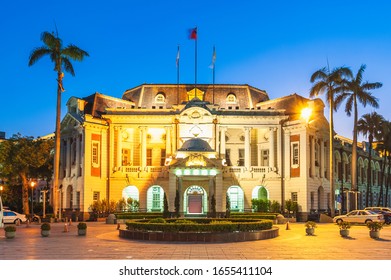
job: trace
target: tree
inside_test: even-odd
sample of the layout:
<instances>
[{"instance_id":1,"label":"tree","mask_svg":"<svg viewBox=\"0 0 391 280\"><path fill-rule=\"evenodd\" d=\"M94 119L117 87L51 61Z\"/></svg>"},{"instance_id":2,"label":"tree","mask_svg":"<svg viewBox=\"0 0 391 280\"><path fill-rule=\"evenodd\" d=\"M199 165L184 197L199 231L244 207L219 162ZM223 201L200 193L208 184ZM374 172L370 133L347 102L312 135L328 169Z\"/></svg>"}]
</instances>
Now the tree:
<instances>
[{"instance_id":1,"label":"tree","mask_svg":"<svg viewBox=\"0 0 391 280\"><path fill-rule=\"evenodd\" d=\"M55 195L58 189L59 170L61 129L61 95L64 90L63 83L63 79L64 75L63 70L69 73L73 76L75 76L75 74L71 60L82 61L85 56L90 56L87 52L72 44L64 47L62 41L58 36L58 33L43 32L41 35L41 40L44 44L43 46L35 48L30 55L28 65L31 66L33 65L44 56L49 56L54 65L54 70L57 74L57 97L56 114L55 137L55 152L54 165L53 188L54 195L53 197L54 211L58 210L57 203L57 196Z\"/></svg>"},{"instance_id":2,"label":"tree","mask_svg":"<svg viewBox=\"0 0 391 280\"><path fill-rule=\"evenodd\" d=\"M335 202L334 195L335 197L334 182L334 176L333 172L334 168L334 131L333 112L335 109L334 100L336 94L342 92L343 90L342 82L345 77L349 77L350 73L350 69L346 67L341 67L331 70L327 67L320 69L313 73L310 79L311 83L314 83L310 90L310 97L313 98L319 96L317 95L326 94L327 102L329 106L329 163L330 185L330 198L331 216L335 216L335 208L334 206Z\"/></svg>"},{"instance_id":3,"label":"tree","mask_svg":"<svg viewBox=\"0 0 391 280\"><path fill-rule=\"evenodd\" d=\"M175 212L175 216L178 217L180 216L180 196L178 188L176 191L176 194L174 202Z\"/></svg>"},{"instance_id":4,"label":"tree","mask_svg":"<svg viewBox=\"0 0 391 280\"><path fill-rule=\"evenodd\" d=\"M372 83L367 82L363 82L363 74L365 70L366 66L362 64L355 77L344 81L344 85L345 89L337 96L335 102L335 106L338 107L346 99L345 113L350 117L353 110L353 116L354 120L353 129L352 157L351 180L351 188L354 192L358 190L357 185L357 139L358 133L357 129L358 115L358 102L362 104L365 108L367 104L368 104L375 108L379 107L377 100L370 91L374 89L380 88L382 84L378 82ZM349 76L353 76L350 73ZM358 207L355 205L355 209ZM357 201L354 202L357 204Z\"/></svg>"},{"instance_id":5,"label":"tree","mask_svg":"<svg viewBox=\"0 0 391 280\"><path fill-rule=\"evenodd\" d=\"M0 143L0 174L8 179L10 183L16 186L19 182L22 186L22 198L23 212L26 214L30 214L28 197L29 199L29 181L33 178L40 178L51 172L47 170L51 168L52 155L53 143L52 139L35 139L32 137L22 137L19 133L8 140L4 141Z\"/></svg>"},{"instance_id":6,"label":"tree","mask_svg":"<svg viewBox=\"0 0 391 280\"><path fill-rule=\"evenodd\" d=\"M372 152L373 142L376 137L377 140L380 136L381 130L380 132L381 125L384 121L383 117L375 112L371 113L365 114L357 121L357 129L358 133L362 133L364 137L368 137L368 159L367 180L366 203L367 206L372 206L372 202L369 196L371 192L372 173L371 170Z\"/></svg>"},{"instance_id":7,"label":"tree","mask_svg":"<svg viewBox=\"0 0 391 280\"><path fill-rule=\"evenodd\" d=\"M170 216L168 202L166 193L164 191L163 206L163 216L164 218L168 218Z\"/></svg>"}]
</instances>

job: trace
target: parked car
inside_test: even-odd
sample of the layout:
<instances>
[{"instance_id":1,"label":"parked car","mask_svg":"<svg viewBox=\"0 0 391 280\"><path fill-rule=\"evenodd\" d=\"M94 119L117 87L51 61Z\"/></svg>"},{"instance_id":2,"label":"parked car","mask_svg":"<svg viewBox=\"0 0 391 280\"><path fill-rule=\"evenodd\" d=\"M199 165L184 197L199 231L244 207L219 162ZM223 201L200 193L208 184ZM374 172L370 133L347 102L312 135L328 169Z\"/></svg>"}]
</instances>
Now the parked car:
<instances>
[{"instance_id":1,"label":"parked car","mask_svg":"<svg viewBox=\"0 0 391 280\"><path fill-rule=\"evenodd\" d=\"M18 221L21 222L26 222L27 220L26 215L18 213L14 211L6 210L4 210L3 216L3 220L4 224L7 223L15 223L15 225Z\"/></svg>"},{"instance_id":2,"label":"parked car","mask_svg":"<svg viewBox=\"0 0 391 280\"><path fill-rule=\"evenodd\" d=\"M341 223L345 221L352 223L366 223L375 221L383 223L385 222L383 215L367 210L353 210L346 214L347 215L342 215L336 216L333 218L333 222L337 223Z\"/></svg>"},{"instance_id":3,"label":"parked car","mask_svg":"<svg viewBox=\"0 0 391 280\"><path fill-rule=\"evenodd\" d=\"M385 222L387 225L391 224L391 212L389 212L381 210L371 210L371 212L374 212L378 214L382 214L384 218Z\"/></svg>"},{"instance_id":4,"label":"parked car","mask_svg":"<svg viewBox=\"0 0 391 280\"><path fill-rule=\"evenodd\" d=\"M366 210L370 210L368 211L379 210L389 212L391 213L391 209L387 207L367 207L363 209Z\"/></svg>"}]
</instances>

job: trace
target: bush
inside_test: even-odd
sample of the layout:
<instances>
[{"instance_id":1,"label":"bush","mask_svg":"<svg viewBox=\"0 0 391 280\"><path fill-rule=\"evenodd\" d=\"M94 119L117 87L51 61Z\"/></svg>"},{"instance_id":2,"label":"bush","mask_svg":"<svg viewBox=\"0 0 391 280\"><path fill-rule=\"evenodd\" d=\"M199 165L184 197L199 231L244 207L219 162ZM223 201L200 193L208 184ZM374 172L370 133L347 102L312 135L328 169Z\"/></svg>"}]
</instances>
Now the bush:
<instances>
[{"instance_id":1,"label":"bush","mask_svg":"<svg viewBox=\"0 0 391 280\"><path fill-rule=\"evenodd\" d=\"M308 221L303 225L307 228L316 228L317 226L318 225L314 222L312 221Z\"/></svg>"},{"instance_id":2,"label":"bush","mask_svg":"<svg viewBox=\"0 0 391 280\"><path fill-rule=\"evenodd\" d=\"M369 222L366 224L370 231L380 231L383 227L383 223L379 222L375 222L377 221L373 222Z\"/></svg>"},{"instance_id":3,"label":"bush","mask_svg":"<svg viewBox=\"0 0 391 280\"><path fill-rule=\"evenodd\" d=\"M4 229L5 232L16 232L16 227L14 226L5 226Z\"/></svg>"},{"instance_id":4,"label":"bush","mask_svg":"<svg viewBox=\"0 0 391 280\"><path fill-rule=\"evenodd\" d=\"M162 218L156 218L149 220L148 223L166 223L166 220Z\"/></svg>"},{"instance_id":5,"label":"bush","mask_svg":"<svg viewBox=\"0 0 391 280\"><path fill-rule=\"evenodd\" d=\"M338 225L341 230L343 229L347 229L351 228L351 224L349 222L345 221L342 222L338 224Z\"/></svg>"},{"instance_id":6,"label":"bush","mask_svg":"<svg viewBox=\"0 0 391 280\"><path fill-rule=\"evenodd\" d=\"M41 230L50 230L51 229L51 225L48 223L43 223L41 226Z\"/></svg>"},{"instance_id":7,"label":"bush","mask_svg":"<svg viewBox=\"0 0 391 280\"><path fill-rule=\"evenodd\" d=\"M83 222L80 222L77 226L78 229L87 229L87 224Z\"/></svg>"}]
</instances>

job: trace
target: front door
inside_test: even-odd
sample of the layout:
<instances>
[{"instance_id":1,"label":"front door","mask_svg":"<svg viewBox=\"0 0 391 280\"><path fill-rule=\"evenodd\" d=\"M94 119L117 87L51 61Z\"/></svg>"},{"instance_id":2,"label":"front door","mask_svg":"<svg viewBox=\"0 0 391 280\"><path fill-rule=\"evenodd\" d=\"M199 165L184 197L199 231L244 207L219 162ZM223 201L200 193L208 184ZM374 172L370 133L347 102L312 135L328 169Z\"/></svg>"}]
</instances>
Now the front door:
<instances>
[{"instance_id":1,"label":"front door","mask_svg":"<svg viewBox=\"0 0 391 280\"><path fill-rule=\"evenodd\" d=\"M188 195L188 213L191 214L201 214L202 212L202 195L196 194Z\"/></svg>"}]
</instances>

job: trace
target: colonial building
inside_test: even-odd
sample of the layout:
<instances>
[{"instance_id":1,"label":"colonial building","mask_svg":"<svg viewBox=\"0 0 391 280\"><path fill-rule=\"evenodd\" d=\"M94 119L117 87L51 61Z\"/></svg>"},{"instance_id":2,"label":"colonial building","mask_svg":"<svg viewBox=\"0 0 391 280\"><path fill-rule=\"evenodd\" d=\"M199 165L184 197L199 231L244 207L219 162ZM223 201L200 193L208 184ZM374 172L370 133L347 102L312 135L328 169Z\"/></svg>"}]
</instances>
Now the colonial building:
<instances>
[{"instance_id":1,"label":"colonial building","mask_svg":"<svg viewBox=\"0 0 391 280\"><path fill-rule=\"evenodd\" d=\"M232 211L251 211L253 198L279 202L283 210L286 199L297 201L301 217L305 218L311 210L326 210L336 206L330 205L329 160L329 140L328 123L324 116L324 103L319 99L311 100L295 94L271 100L266 92L248 85L196 85L144 84L125 91L121 99L96 93L84 98L71 97L67 103L68 111L62 122L60 173L59 195L60 199L59 206L66 216L75 211L86 219L92 203L97 200L117 201L129 198L139 201L139 211L162 211L164 193L167 199L170 211L175 211L175 198L179 199L181 214L187 216L207 215L212 209L214 202L217 213L224 213L228 204ZM307 119L301 114L304 108L313 112Z\"/></svg>"}]
</instances>

